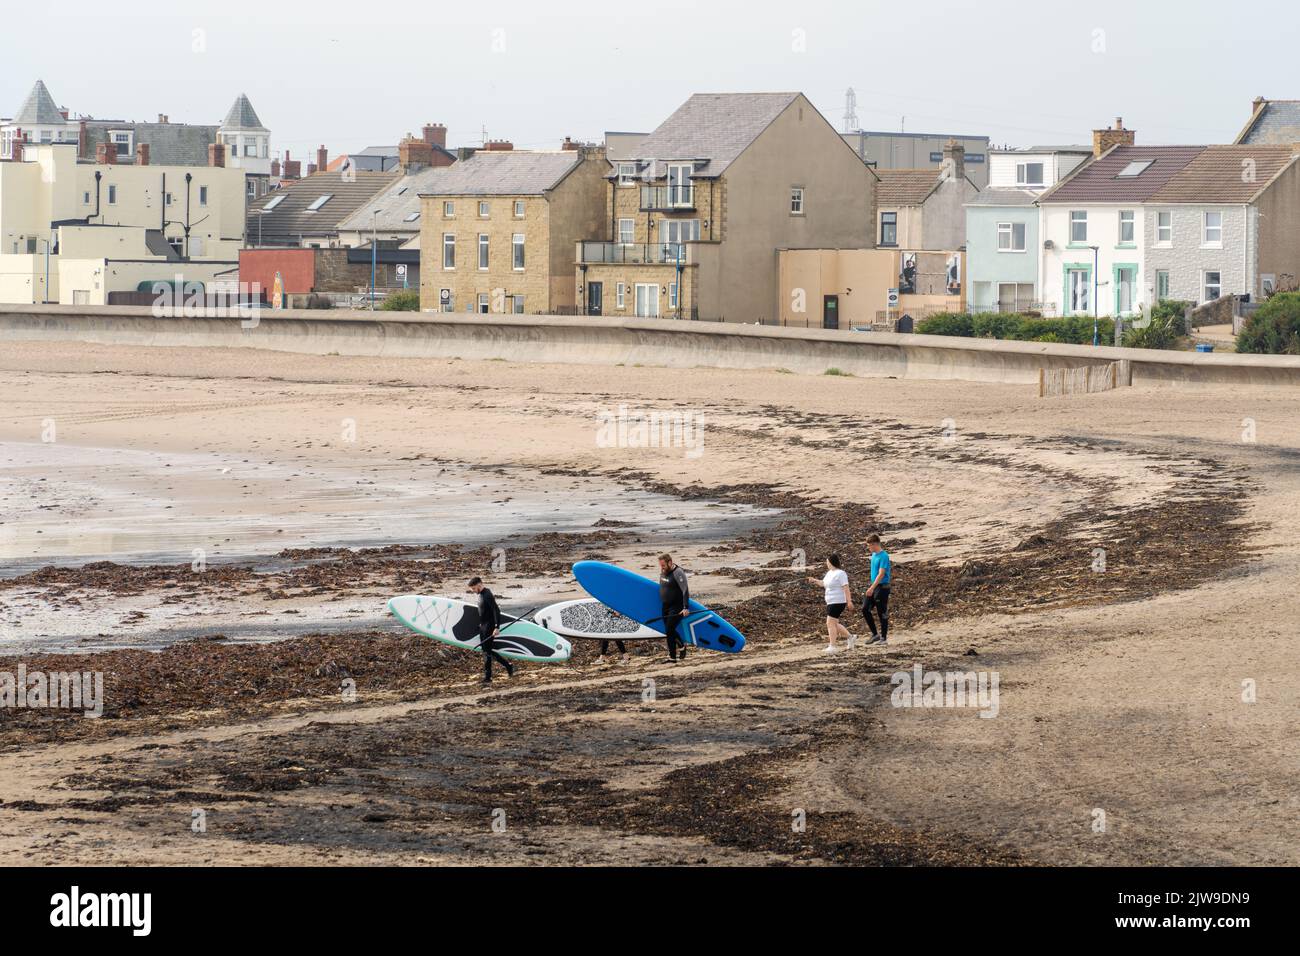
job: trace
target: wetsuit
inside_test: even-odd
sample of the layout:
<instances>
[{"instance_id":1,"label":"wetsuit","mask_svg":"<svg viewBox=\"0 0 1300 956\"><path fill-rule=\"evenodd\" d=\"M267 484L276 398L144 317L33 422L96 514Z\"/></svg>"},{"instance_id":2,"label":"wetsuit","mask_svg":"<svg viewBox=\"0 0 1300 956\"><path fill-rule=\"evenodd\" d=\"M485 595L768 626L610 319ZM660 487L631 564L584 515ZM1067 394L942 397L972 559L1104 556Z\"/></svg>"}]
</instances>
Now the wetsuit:
<instances>
[{"instance_id":1,"label":"wetsuit","mask_svg":"<svg viewBox=\"0 0 1300 956\"><path fill-rule=\"evenodd\" d=\"M678 566L674 565L672 570L661 574L659 581L661 608L666 635L668 656L673 660L677 659L677 645L681 643L681 655L684 660L686 643L679 638L679 629L681 622L681 612L689 606L689 589L686 573Z\"/></svg>"},{"instance_id":2,"label":"wetsuit","mask_svg":"<svg viewBox=\"0 0 1300 956\"><path fill-rule=\"evenodd\" d=\"M513 673L512 665L494 650L494 632L501 624L500 610L490 589L484 587L478 596L480 643L480 649L484 655L484 681L492 680L492 664L493 658L504 667L509 675Z\"/></svg>"}]
</instances>

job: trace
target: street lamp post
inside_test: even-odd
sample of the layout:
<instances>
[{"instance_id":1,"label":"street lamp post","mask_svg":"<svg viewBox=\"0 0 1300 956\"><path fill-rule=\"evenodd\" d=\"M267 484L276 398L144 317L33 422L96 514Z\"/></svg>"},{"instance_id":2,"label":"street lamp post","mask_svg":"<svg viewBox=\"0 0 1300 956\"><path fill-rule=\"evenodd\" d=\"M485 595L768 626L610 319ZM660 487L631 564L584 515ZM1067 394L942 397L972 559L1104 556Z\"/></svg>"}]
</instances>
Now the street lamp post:
<instances>
[{"instance_id":1,"label":"street lamp post","mask_svg":"<svg viewBox=\"0 0 1300 956\"><path fill-rule=\"evenodd\" d=\"M374 209L372 212L372 266L370 284L370 310L374 311L377 259L377 216L381 209Z\"/></svg>"}]
</instances>

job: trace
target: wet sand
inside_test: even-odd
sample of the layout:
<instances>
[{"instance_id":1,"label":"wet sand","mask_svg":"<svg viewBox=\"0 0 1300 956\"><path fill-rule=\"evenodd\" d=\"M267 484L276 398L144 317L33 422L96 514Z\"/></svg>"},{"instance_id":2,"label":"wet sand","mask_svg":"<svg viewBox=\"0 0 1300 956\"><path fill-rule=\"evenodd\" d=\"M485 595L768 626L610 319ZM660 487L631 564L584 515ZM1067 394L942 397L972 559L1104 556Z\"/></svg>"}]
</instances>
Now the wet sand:
<instances>
[{"instance_id":1,"label":"wet sand","mask_svg":"<svg viewBox=\"0 0 1300 956\"><path fill-rule=\"evenodd\" d=\"M1300 398L1281 391L1140 389L1044 402L1016 387L729 372L395 361L205 351L15 346L0 358L0 442L21 444L21 459L4 463L0 624L14 667L105 672L105 716L94 720L47 709L0 712L0 847L38 862L76 856L98 862L923 863L1296 863L1298 759L1289 743L1297 698L1295 582ZM752 643L739 657L698 653L672 668L645 644L624 665L598 666L584 643L569 666L535 666L485 694L475 683L477 660L404 633L375 613L387 596L405 589L458 590L505 548L499 586L514 606L578 593L565 570L573 559L600 555L648 571L666 539L693 573L696 590L744 629ZM877 531L897 561L892 646L822 656L820 591L804 584L797 564L840 549L857 586L866 578L862 540ZM421 484L432 470L491 481L486 514L557 507L561 523L439 538L428 520L392 521L409 502L418 515L436 511ZM966 709L891 707L891 676L920 664L927 669L997 671L1002 691L996 719ZM605 446L598 416L620 406L703 416L703 450ZM194 573L184 549L213 526L231 548ZM80 646L48 622L66 615L103 621ZM75 474L85 460L120 462L115 476ZM39 432L52 418L59 440L43 459ZM168 464L190 470L169 489L157 475ZM342 419L354 422L356 442L337 441ZM255 494L231 494L230 480L257 485ZM205 811L206 833L191 831L194 810ZM1242 701L1242 681L1255 681L1257 701Z\"/></svg>"}]
</instances>

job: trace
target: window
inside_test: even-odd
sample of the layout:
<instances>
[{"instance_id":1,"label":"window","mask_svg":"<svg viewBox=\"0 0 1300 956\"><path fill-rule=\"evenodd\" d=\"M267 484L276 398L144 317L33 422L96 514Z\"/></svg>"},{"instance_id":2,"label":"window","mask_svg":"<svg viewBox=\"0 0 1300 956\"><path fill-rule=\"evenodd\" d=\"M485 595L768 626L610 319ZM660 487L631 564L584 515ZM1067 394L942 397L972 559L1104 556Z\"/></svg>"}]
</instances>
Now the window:
<instances>
[{"instance_id":1,"label":"window","mask_svg":"<svg viewBox=\"0 0 1300 956\"><path fill-rule=\"evenodd\" d=\"M1170 279L1168 270L1158 270L1155 275L1156 279L1155 284L1155 296L1157 303L1167 300L1169 296Z\"/></svg>"},{"instance_id":2,"label":"window","mask_svg":"<svg viewBox=\"0 0 1300 956\"><path fill-rule=\"evenodd\" d=\"M513 314L524 314L525 310L525 295L514 295L512 298Z\"/></svg>"},{"instance_id":3,"label":"window","mask_svg":"<svg viewBox=\"0 0 1300 956\"><path fill-rule=\"evenodd\" d=\"M89 205L91 200L91 195L89 191L85 191L87 192L83 192L83 205Z\"/></svg>"},{"instance_id":4,"label":"window","mask_svg":"<svg viewBox=\"0 0 1300 956\"><path fill-rule=\"evenodd\" d=\"M116 204L117 198L117 186L111 183L108 188L108 203L111 205Z\"/></svg>"},{"instance_id":5,"label":"window","mask_svg":"<svg viewBox=\"0 0 1300 956\"><path fill-rule=\"evenodd\" d=\"M667 175L669 202L671 206L678 207L691 208L693 204L693 187L690 181L694 166L690 164L673 164L668 166Z\"/></svg>"},{"instance_id":6,"label":"window","mask_svg":"<svg viewBox=\"0 0 1300 956\"><path fill-rule=\"evenodd\" d=\"M628 218L622 218L618 220L618 242L624 244L633 244L635 235L635 223L634 219Z\"/></svg>"},{"instance_id":7,"label":"window","mask_svg":"<svg viewBox=\"0 0 1300 956\"><path fill-rule=\"evenodd\" d=\"M404 222L410 223L415 222L420 218L420 212L416 211L408 214L404 219Z\"/></svg>"},{"instance_id":8,"label":"window","mask_svg":"<svg viewBox=\"0 0 1300 956\"><path fill-rule=\"evenodd\" d=\"M1139 176L1151 166L1152 166L1155 160L1143 160L1128 163L1121 172L1117 174L1116 178L1131 178Z\"/></svg>"},{"instance_id":9,"label":"window","mask_svg":"<svg viewBox=\"0 0 1300 956\"><path fill-rule=\"evenodd\" d=\"M488 314L490 310L489 307L489 294L485 293L480 293L478 296L478 312L481 314Z\"/></svg>"},{"instance_id":10,"label":"window","mask_svg":"<svg viewBox=\"0 0 1300 956\"><path fill-rule=\"evenodd\" d=\"M625 309L626 284L621 281L616 283L616 298L617 308L621 309Z\"/></svg>"},{"instance_id":11,"label":"window","mask_svg":"<svg viewBox=\"0 0 1300 956\"><path fill-rule=\"evenodd\" d=\"M200 206L206 206L208 201L208 186L199 186L199 202Z\"/></svg>"},{"instance_id":12,"label":"window","mask_svg":"<svg viewBox=\"0 0 1300 956\"><path fill-rule=\"evenodd\" d=\"M489 203L486 201L480 201L478 204L478 216L481 218L489 218Z\"/></svg>"},{"instance_id":13,"label":"window","mask_svg":"<svg viewBox=\"0 0 1300 956\"><path fill-rule=\"evenodd\" d=\"M1221 294L1221 273L1218 271L1205 271L1203 274L1203 302L1213 301L1219 298Z\"/></svg>"},{"instance_id":14,"label":"window","mask_svg":"<svg viewBox=\"0 0 1300 956\"><path fill-rule=\"evenodd\" d=\"M790 198L790 211L791 215L804 215L804 191L803 187L792 187Z\"/></svg>"},{"instance_id":15,"label":"window","mask_svg":"<svg viewBox=\"0 0 1300 956\"><path fill-rule=\"evenodd\" d=\"M997 249L1001 252L1024 252L1026 248L1026 223L999 222L997 226Z\"/></svg>"},{"instance_id":16,"label":"window","mask_svg":"<svg viewBox=\"0 0 1300 956\"><path fill-rule=\"evenodd\" d=\"M118 156L126 156L131 154L133 146L133 132L129 131L110 131L110 143L114 145Z\"/></svg>"},{"instance_id":17,"label":"window","mask_svg":"<svg viewBox=\"0 0 1300 956\"><path fill-rule=\"evenodd\" d=\"M525 202L522 200L516 200L513 204L513 209L514 217L521 219L525 217Z\"/></svg>"},{"instance_id":18,"label":"window","mask_svg":"<svg viewBox=\"0 0 1300 956\"><path fill-rule=\"evenodd\" d=\"M179 236L167 238L167 242L178 256L183 256L183 238Z\"/></svg>"},{"instance_id":19,"label":"window","mask_svg":"<svg viewBox=\"0 0 1300 956\"><path fill-rule=\"evenodd\" d=\"M1032 187L1040 187L1044 185L1044 163L1018 163L1016 169L1016 179L1017 185Z\"/></svg>"},{"instance_id":20,"label":"window","mask_svg":"<svg viewBox=\"0 0 1300 956\"><path fill-rule=\"evenodd\" d=\"M1077 268L1067 270L1067 281L1068 303L1070 314L1087 314L1090 310L1091 275L1089 269Z\"/></svg>"},{"instance_id":21,"label":"window","mask_svg":"<svg viewBox=\"0 0 1300 956\"><path fill-rule=\"evenodd\" d=\"M1136 283L1136 266L1117 266L1115 271L1116 289L1116 307L1118 314L1127 315L1133 314Z\"/></svg>"},{"instance_id":22,"label":"window","mask_svg":"<svg viewBox=\"0 0 1300 956\"><path fill-rule=\"evenodd\" d=\"M678 286L676 282L669 283L669 307L675 310L678 306Z\"/></svg>"},{"instance_id":23,"label":"window","mask_svg":"<svg viewBox=\"0 0 1300 956\"><path fill-rule=\"evenodd\" d=\"M1087 231L1087 219L1088 215L1086 211L1081 211L1075 210L1070 212L1070 243L1086 243L1088 238Z\"/></svg>"},{"instance_id":24,"label":"window","mask_svg":"<svg viewBox=\"0 0 1300 956\"><path fill-rule=\"evenodd\" d=\"M256 142L250 142L245 145L245 150L244 155L248 157L254 157L258 156Z\"/></svg>"},{"instance_id":25,"label":"window","mask_svg":"<svg viewBox=\"0 0 1300 956\"><path fill-rule=\"evenodd\" d=\"M322 208L333 198L333 194L323 194L306 207L307 211L318 211Z\"/></svg>"},{"instance_id":26,"label":"window","mask_svg":"<svg viewBox=\"0 0 1300 956\"><path fill-rule=\"evenodd\" d=\"M685 258L684 243L698 241L700 237L700 220L696 219L689 220L660 220L659 237L664 258L670 261L674 261Z\"/></svg>"},{"instance_id":27,"label":"window","mask_svg":"<svg viewBox=\"0 0 1300 956\"><path fill-rule=\"evenodd\" d=\"M884 246L897 246L897 212L882 212L880 215L880 244Z\"/></svg>"},{"instance_id":28,"label":"window","mask_svg":"<svg viewBox=\"0 0 1300 956\"><path fill-rule=\"evenodd\" d=\"M1118 240L1120 244L1134 244L1135 240L1135 211L1131 210L1121 210L1119 214L1119 231Z\"/></svg>"},{"instance_id":29,"label":"window","mask_svg":"<svg viewBox=\"0 0 1300 956\"><path fill-rule=\"evenodd\" d=\"M250 178L246 184L246 194L248 198L256 198L256 185L254 180Z\"/></svg>"},{"instance_id":30,"label":"window","mask_svg":"<svg viewBox=\"0 0 1300 956\"><path fill-rule=\"evenodd\" d=\"M262 212L269 212L276 208L287 197L283 194L274 197L264 205Z\"/></svg>"},{"instance_id":31,"label":"window","mask_svg":"<svg viewBox=\"0 0 1300 956\"><path fill-rule=\"evenodd\" d=\"M172 205L172 192L164 192L164 203L167 207Z\"/></svg>"},{"instance_id":32,"label":"window","mask_svg":"<svg viewBox=\"0 0 1300 956\"><path fill-rule=\"evenodd\" d=\"M1222 213L1206 211L1203 217L1204 226L1203 233L1203 244L1208 245L1222 245Z\"/></svg>"},{"instance_id":33,"label":"window","mask_svg":"<svg viewBox=\"0 0 1300 956\"><path fill-rule=\"evenodd\" d=\"M478 234L478 269L482 271L489 269L489 236L486 234Z\"/></svg>"},{"instance_id":34,"label":"window","mask_svg":"<svg viewBox=\"0 0 1300 956\"><path fill-rule=\"evenodd\" d=\"M1172 245L1172 213L1168 211L1163 211L1156 214L1156 240L1157 244L1167 246Z\"/></svg>"},{"instance_id":35,"label":"window","mask_svg":"<svg viewBox=\"0 0 1300 956\"><path fill-rule=\"evenodd\" d=\"M443 201L443 218L454 218L455 212L455 205L454 201Z\"/></svg>"},{"instance_id":36,"label":"window","mask_svg":"<svg viewBox=\"0 0 1300 956\"><path fill-rule=\"evenodd\" d=\"M444 270L451 270L455 268L455 262L456 240L454 234L443 234L443 266Z\"/></svg>"},{"instance_id":37,"label":"window","mask_svg":"<svg viewBox=\"0 0 1300 956\"><path fill-rule=\"evenodd\" d=\"M523 271L525 268L525 238L524 234L514 234L512 237L512 266L515 271Z\"/></svg>"},{"instance_id":38,"label":"window","mask_svg":"<svg viewBox=\"0 0 1300 956\"><path fill-rule=\"evenodd\" d=\"M636 172L636 163L621 163L618 163L618 186L631 186L635 184Z\"/></svg>"}]
</instances>

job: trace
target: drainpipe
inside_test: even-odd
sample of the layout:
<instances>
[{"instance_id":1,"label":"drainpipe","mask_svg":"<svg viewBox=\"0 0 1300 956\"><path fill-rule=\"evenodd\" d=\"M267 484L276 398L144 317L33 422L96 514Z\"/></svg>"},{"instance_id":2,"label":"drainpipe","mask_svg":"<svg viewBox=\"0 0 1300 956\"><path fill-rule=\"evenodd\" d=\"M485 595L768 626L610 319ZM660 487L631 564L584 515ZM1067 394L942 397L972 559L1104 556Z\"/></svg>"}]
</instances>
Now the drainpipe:
<instances>
[{"instance_id":1,"label":"drainpipe","mask_svg":"<svg viewBox=\"0 0 1300 956\"><path fill-rule=\"evenodd\" d=\"M183 226L184 230L184 259L189 262L190 256L190 238L191 224L190 197L192 178L192 174L187 172L185 175L186 189L185 218Z\"/></svg>"}]
</instances>

